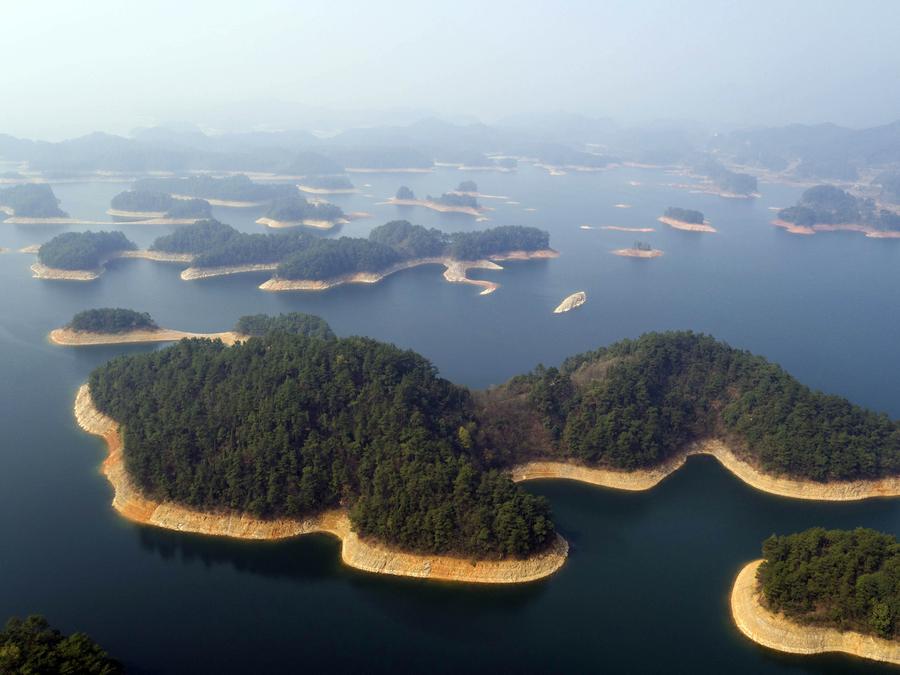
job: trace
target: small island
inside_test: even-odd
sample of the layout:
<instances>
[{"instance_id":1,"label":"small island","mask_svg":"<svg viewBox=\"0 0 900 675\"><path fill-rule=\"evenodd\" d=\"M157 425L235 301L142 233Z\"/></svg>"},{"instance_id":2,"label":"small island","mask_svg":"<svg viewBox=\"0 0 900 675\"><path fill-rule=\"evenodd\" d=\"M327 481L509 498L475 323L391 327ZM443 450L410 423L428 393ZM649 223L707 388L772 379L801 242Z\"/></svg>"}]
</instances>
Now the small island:
<instances>
[{"instance_id":1,"label":"small island","mask_svg":"<svg viewBox=\"0 0 900 675\"><path fill-rule=\"evenodd\" d=\"M900 238L900 214L879 207L873 199L856 197L841 189L830 185L820 185L808 189L803 193L797 205L780 210L772 224L785 229L792 234L812 235L818 232L845 231L860 232L871 238Z\"/></svg>"},{"instance_id":2,"label":"small island","mask_svg":"<svg viewBox=\"0 0 900 675\"><path fill-rule=\"evenodd\" d=\"M800 654L842 652L858 657L900 665L900 546L895 536L861 528L851 531L813 528L797 534L770 537L763 545L763 558L747 564L736 577L731 594L732 615L739 630L753 641L775 650Z\"/></svg>"},{"instance_id":3,"label":"small island","mask_svg":"<svg viewBox=\"0 0 900 675\"><path fill-rule=\"evenodd\" d=\"M653 248L648 242L636 241L631 248L625 248L613 250L612 253L617 256L643 259L647 259L659 257L663 255L663 251Z\"/></svg>"},{"instance_id":4,"label":"small island","mask_svg":"<svg viewBox=\"0 0 900 675\"><path fill-rule=\"evenodd\" d=\"M438 197L427 195L425 199L417 199L413 191L406 186L401 186L394 197L384 203L400 206L418 206L444 213L458 213L471 216L481 220L486 220L484 213L488 210L479 204L477 197L464 191L447 192Z\"/></svg>"},{"instance_id":5,"label":"small island","mask_svg":"<svg viewBox=\"0 0 900 675\"><path fill-rule=\"evenodd\" d=\"M208 201L201 199L177 199L166 193L160 192L129 190L118 194L111 201L111 207L106 213L116 218L172 225L179 224L190 224L202 219L211 218L211 208Z\"/></svg>"},{"instance_id":6,"label":"small island","mask_svg":"<svg viewBox=\"0 0 900 675\"><path fill-rule=\"evenodd\" d=\"M355 187L346 175L315 175L304 177L302 184L297 185L298 189L304 192L312 194L351 194L357 191Z\"/></svg>"},{"instance_id":7,"label":"small island","mask_svg":"<svg viewBox=\"0 0 900 675\"><path fill-rule=\"evenodd\" d=\"M668 207L662 217L658 218L659 222L666 224L676 229L695 232L714 233L718 231L706 221L702 212L695 210L687 209L676 207Z\"/></svg>"},{"instance_id":8,"label":"small island","mask_svg":"<svg viewBox=\"0 0 900 675\"><path fill-rule=\"evenodd\" d=\"M67 222L70 215L59 208L59 201L56 197L50 185L26 183L5 188L0 188L0 206L7 217L4 222L17 224Z\"/></svg>"},{"instance_id":9,"label":"small island","mask_svg":"<svg viewBox=\"0 0 900 675\"><path fill-rule=\"evenodd\" d=\"M587 301L587 297L585 291L578 291L566 297L553 311L553 313L558 314L568 312L583 305Z\"/></svg>"},{"instance_id":10,"label":"small island","mask_svg":"<svg viewBox=\"0 0 900 675\"><path fill-rule=\"evenodd\" d=\"M316 229L329 230L340 224L348 222L343 211L336 205L324 202L313 202L309 201L298 194L292 194L289 196L281 197L273 201L269 209L263 217L259 218L256 222L271 228L285 228L303 226L311 227Z\"/></svg>"},{"instance_id":11,"label":"small island","mask_svg":"<svg viewBox=\"0 0 900 675\"><path fill-rule=\"evenodd\" d=\"M226 344L279 332L304 335L329 339L334 336L328 324L319 317L297 312L275 316L261 315L249 315L241 317L232 331L213 333L202 333L160 328L148 313L119 308L101 308L82 311L75 315L69 324L62 328L52 330L48 337L52 343L63 346L85 346L139 343L168 342L189 338L217 339Z\"/></svg>"},{"instance_id":12,"label":"small island","mask_svg":"<svg viewBox=\"0 0 900 675\"><path fill-rule=\"evenodd\" d=\"M58 235L41 246L38 251L38 262L31 267L34 277L42 279L88 281L96 279L103 273L105 262L127 251L134 251L138 247L120 231L104 232L68 232Z\"/></svg>"}]
</instances>

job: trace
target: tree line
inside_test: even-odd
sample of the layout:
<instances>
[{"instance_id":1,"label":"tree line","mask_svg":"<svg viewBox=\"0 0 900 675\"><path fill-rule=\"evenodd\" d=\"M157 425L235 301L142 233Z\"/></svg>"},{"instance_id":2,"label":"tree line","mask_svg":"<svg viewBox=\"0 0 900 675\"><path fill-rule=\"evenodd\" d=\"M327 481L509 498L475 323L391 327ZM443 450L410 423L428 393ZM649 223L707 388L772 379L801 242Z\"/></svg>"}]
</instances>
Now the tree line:
<instances>
[{"instance_id":1,"label":"tree line","mask_svg":"<svg viewBox=\"0 0 900 675\"><path fill-rule=\"evenodd\" d=\"M38 252L38 258L41 263L52 268L71 270L93 270L100 266L104 260L112 254L123 251L136 249L137 245L132 242L120 231L102 231L98 232L87 231L83 232L67 232L58 235L42 245Z\"/></svg>"}]
</instances>

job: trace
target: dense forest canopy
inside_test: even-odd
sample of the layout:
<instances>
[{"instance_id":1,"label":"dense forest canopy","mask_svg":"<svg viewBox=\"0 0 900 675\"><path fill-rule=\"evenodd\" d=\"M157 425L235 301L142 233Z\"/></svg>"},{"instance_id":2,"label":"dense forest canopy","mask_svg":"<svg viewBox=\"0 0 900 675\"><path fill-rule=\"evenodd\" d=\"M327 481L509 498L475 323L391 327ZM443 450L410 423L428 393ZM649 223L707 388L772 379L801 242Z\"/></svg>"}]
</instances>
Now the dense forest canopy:
<instances>
[{"instance_id":1,"label":"dense forest canopy","mask_svg":"<svg viewBox=\"0 0 900 675\"><path fill-rule=\"evenodd\" d=\"M742 195L751 195L757 191L758 186L757 179L750 174L734 172L728 169L720 162L712 158L706 158L693 169L708 176L718 187L726 192Z\"/></svg>"},{"instance_id":2,"label":"dense forest canopy","mask_svg":"<svg viewBox=\"0 0 900 675\"><path fill-rule=\"evenodd\" d=\"M347 176L343 175L311 175L303 178L302 184L311 188L329 190L349 190L354 188L353 184Z\"/></svg>"},{"instance_id":3,"label":"dense forest canopy","mask_svg":"<svg viewBox=\"0 0 900 675\"><path fill-rule=\"evenodd\" d=\"M66 636L49 625L45 618L35 615L23 619L11 618L0 632L0 673L30 675L80 674L103 675L118 675L124 672L122 665L111 657L84 633L76 633Z\"/></svg>"},{"instance_id":4,"label":"dense forest canopy","mask_svg":"<svg viewBox=\"0 0 900 675\"><path fill-rule=\"evenodd\" d=\"M831 626L842 630L853 630L888 639L900 639L900 544L894 536L863 528L850 531L813 528L797 534L770 537L763 544L764 561L759 567L758 578L766 603L769 607L803 623Z\"/></svg>"},{"instance_id":5,"label":"dense forest canopy","mask_svg":"<svg viewBox=\"0 0 900 675\"><path fill-rule=\"evenodd\" d=\"M290 312L274 316L262 314L248 315L240 317L235 327L235 331L240 334L253 337L259 337L278 332L283 332L322 339L336 339L335 335L326 321L317 316L298 312Z\"/></svg>"},{"instance_id":6,"label":"dense forest canopy","mask_svg":"<svg viewBox=\"0 0 900 675\"><path fill-rule=\"evenodd\" d=\"M466 194L459 194L455 193L444 193L438 197L427 196L427 201L432 201L446 206L479 209L480 207L476 197Z\"/></svg>"},{"instance_id":7,"label":"dense forest canopy","mask_svg":"<svg viewBox=\"0 0 900 675\"><path fill-rule=\"evenodd\" d=\"M278 276L286 279L321 280L364 272L380 272L402 261L434 257L450 257L463 260L476 260L511 251L524 250L529 251L545 249L549 246L549 234L535 228L508 226L481 231L447 234L399 220L389 222L372 230L368 239L353 238L323 239L315 241L308 247L283 261L277 272Z\"/></svg>"},{"instance_id":8,"label":"dense forest canopy","mask_svg":"<svg viewBox=\"0 0 900 675\"><path fill-rule=\"evenodd\" d=\"M404 185L399 187L394 197L399 200L415 200L415 193L408 187Z\"/></svg>"},{"instance_id":9,"label":"dense forest canopy","mask_svg":"<svg viewBox=\"0 0 900 675\"><path fill-rule=\"evenodd\" d=\"M276 198L264 216L273 220L285 222L301 222L305 220L318 220L336 222L344 217L344 213L341 208L333 204L322 202L311 202L299 195L295 190L292 194Z\"/></svg>"},{"instance_id":10,"label":"dense forest canopy","mask_svg":"<svg viewBox=\"0 0 900 675\"><path fill-rule=\"evenodd\" d=\"M434 366L417 354L365 338L321 339L278 332L226 348L220 341L184 340L162 351L119 357L92 372L89 385L97 407L124 425L125 465L135 484L149 496L208 510L234 509L266 517L299 517L342 505L348 508L355 529L361 534L414 551L464 554L478 557L523 556L548 545L555 533L547 502L518 488L504 473L484 467L476 442L474 406L469 392L438 377Z\"/></svg>"},{"instance_id":11,"label":"dense forest canopy","mask_svg":"<svg viewBox=\"0 0 900 675\"><path fill-rule=\"evenodd\" d=\"M671 218L683 222L694 224L704 224L704 214L700 211L669 206L664 213L665 217Z\"/></svg>"},{"instance_id":12,"label":"dense forest canopy","mask_svg":"<svg viewBox=\"0 0 900 675\"><path fill-rule=\"evenodd\" d=\"M804 191L797 205L783 209L778 212L779 219L799 225L808 227L818 224L862 224L883 229L900 229L900 215L877 207L872 199L856 197L841 189L831 185L818 185Z\"/></svg>"},{"instance_id":13,"label":"dense forest canopy","mask_svg":"<svg viewBox=\"0 0 900 675\"><path fill-rule=\"evenodd\" d=\"M208 219L212 217L211 205L206 200L202 199L190 198L192 199L174 199L164 217L176 219L184 219L197 218Z\"/></svg>"},{"instance_id":14,"label":"dense forest canopy","mask_svg":"<svg viewBox=\"0 0 900 675\"><path fill-rule=\"evenodd\" d=\"M478 187L476 182L471 180L466 180L459 183L456 189L457 192L465 192L478 193Z\"/></svg>"},{"instance_id":15,"label":"dense forest canopy","mask_svg":"<svg viewBox=\"0 0 900 675\"><path fill-rule=\"evenodd\" d=\"M56 197L50 185L26 183L5 188L0 188L0 206L11 208L16 216L37 218L68 217L68 214L59 208L59 201Z\"/></svg>"},{"instance_id":16,"label":"dense forest canopy","mask_svg":"<svg viewBox=\"0 0 900 675\"><path fill-rule=\"evenodd\" d=\"M128 190L115 195L111 201L111 208L119 210L153 212L167 212L175 200L170 194L166 192L143 190Z\"/></svg>"},{"instance_id":17,"label":"dense forest canopy","mask_svg":"<svg viewBox=\"0 0 900 675\"><path fill-rule=\"evenodd\" d=\"M485 394L487 424L504 425L504 415L517 415L520 420L537 419L546 442L534 452L591 464L626 469L652 467L683 450L689 442L712 437L725 438L738 454L768 473L818 481L871 479L900 473L900 424L884 415L865 410L844 399L811 390L769 361L705 336L688 332L652 333L567 359L560 368L539 368ZM533 440L515 437L496 446L535 445ZM526 428L521 422L506 428Z\"/></svg>"},{"instance_id":18,"label":"dense forest canopy","mask_svg":"<svg viewBox=\"0 0 900 675\"><path fill-rule=\"evenodd\" d=\"M149 313L120 308L99 308L82 311L74 315L67 327L73 330L98 333L122 333L137 330L155 330L159 328Z\"/></svg>"},{"instance_id":19,"label":"dense forest canopy","mask_svg":"<svg viewBox=\"0 0 900 675\"><path fill-rule=\"evenodd\" d=\"M132 189L136 191L153 191L204 199L213 199L231 201L266 202L296 192L296 187L289 185L274 185L254 183L247 175L240 174L219 178L207 175L197 175L186 177L160 178L147 178L136 181Z\"/></svg>"},{"instance_id":20,"label":"dense forest canopy","mask_svg":"<svg viewBox=\"0 0 900 675\"><path fill-rule=\"evenodd\" d=\"M58 235L42 245L38 252L38 260L47 267L69 270L92 270L98 268L106 258L115 253L136 249L137 245L127 239L122 231L102 232L87 232L68 232Z\"/></svg>"}]
</instances>

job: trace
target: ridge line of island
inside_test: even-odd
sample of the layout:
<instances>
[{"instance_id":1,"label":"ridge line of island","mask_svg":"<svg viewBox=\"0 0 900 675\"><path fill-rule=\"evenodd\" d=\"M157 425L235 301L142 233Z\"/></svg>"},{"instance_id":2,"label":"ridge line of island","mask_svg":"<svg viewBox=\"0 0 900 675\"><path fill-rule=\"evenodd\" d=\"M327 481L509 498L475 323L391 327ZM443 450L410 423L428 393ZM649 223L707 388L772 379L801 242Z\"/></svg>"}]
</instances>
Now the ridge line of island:
<instances>
[{"instance_id":1,"label":"ridge line of island","mask_svg":"<svg viewBox=\"0 0 900 675\"><path fill-rule=\"evenodd\" d=\"M396 272L423 265L440 264L446 268L443 275L448 282L472 284L481 288L481 295L489 294L500 286L496 282L469 278L466 273L471 269L501 270L497 262L534 260L556 258L560 254L549 247L549 234L535 228L509 226L480 231L448 234L399 220L374 228L367 238L322 239L308 233L295 231L282 234L245 234L214 220L203 220L156 239L149 250L140 250L120 232L72 232L60 234L38 248L39 261L31 267L35 278L74 281L89 281L99 278L109 261L120 258L142 258L158 262L187 263L191 266L181 272L183 281L252 272L275 272L275 276L258 287L267 291L319 291L350 283L375 283Z\"/></svg>"},{"instance_id":2,"label":"ridge line of island","mask_svg":"<svg viewBox=\"0 0 900 675\"><path fill-rule=\"evenodd\" d=\"M565 478L623 490L648 490L682 466L688 457L699 454L712 455L726 468L756 489L793 498L840 501L900 495L900 471L889 448L898 423L876 416L834 397L829 398L805 388L770 363L693 333L650 334L567 360L562 370L539 367L530 374L514 378L505 385L474 393L437 378L429 363L416 354L364 338L337 338L320 318L299 314L275 316L242 317L234 331L249 338L227 347L217 340L185 339L159 352L121 357L97 369L79 390L74 411L81 427L106 439L111 453L103 469L116 488L115 507L130 519L172 529L247 538L275 538L325 530L344 539L343 559L354 567L385 573L486 583L509 583L534 580L553 573L565 562L567 546L555 532L544 499L533 497L515 487L516 482L548 478ZM202 480L202 485L217 483L218 466L232 452L243 453L238 447L218 448L218 443L190 450L191 445L207 443L201 429L189 432L180 425L167 428L165 409L175 405L175 411L186 405L196 407L201 419L213 413L210 424L226 424L234 428L218 438L240 438L245 435L240 418L259 407L252 401L261 394L257 385L240 385L241 378L258 381L260 376L270 379L280 392L274 400L264 395L265 404L260 410L268 410L273 402L283 405L296 397L318 399L325 394L300 381L293 395L273 369L301 367L301 372L316 373L324 366L326 371L351 369L344 374L324 375L336 386L347 390L342 396L366 389L370 376L378 383L365 400L378 411L381 397L390 402L392 386L421 387L419 395L409 391L403 396L412 397L425 425L421 434L445 433L445 442L455 446L462 464L457 469L446 453L436 462L451 474L436 484L424 479L430 470L423 465L414 475L424 472L417 481L404 482L402 464L381 475L375 467L366 458L367 449L356 460L369 468L352 480L363 481L352 490L360 491L358 496L325 499L312 497L329 484L327 471L318 479L306 475L294 488L260 485L260 499L276 500L268 509L259 503L249 508L238 508L239 499L215 493L194 493L176 476L157 473L153 466L170 466L172 461L202 462L202 472L191 478L185 473L184 480ZM631 382L635 367L648 370L649 381L659 381L652 369L669 368L671 384L659 384L663 389L649 392L651 405L671 405L667 387L685 387L687 375L706 372L695 367L702 363L716 364L715 369L731 373L729 382L721 381L714 372L702 375L717 386L713 392L700 380L689 385L691 390L679 394L699 407L679 423L688 426L654 430L670 447L655 460L648 455L639 460L640 447L618 459L614 446L628 438L626 431L645 415L652 419L665 419L665 412L642 411L628 400L637 400ZM829 458L823 468L804 449L808 427L790 423L784 434L766 432L769 422L762 420L784 410L771 394L760 398L758 393L773 385L786 396L800 400L805 409L815 410L824 403L846 409L837 413L847 426L835 430L835 440L846 436L876 444L872 449L874 465L861 478L859 469L848 469L861 451L860 444L832 446L834 466ZM75 317L71 325L124 330L146 327L149 317L129 310L89 310ZM303 457L315 447L328 448L329 441L312 430L317 425L336 419L310 400L319 422L305 416L304 407L299 401L291 406L291 415L298 420L309 420L286 434L299 434L294 443L303 443L302 438L308 434ZM208 389L190 403L169 398L164 389L172 389L174 378L168 374L173 368L197 380L196 386L203 386L206 371L215 375L218 389ZM767 460L754 459L754 445L743 448L735 431L784 447L785 456L774 455ZM436 541L412 545L417 536L403 525L407 516L427 531L434 518L451 518L435 531ZM413 504L427 494L429 500L437 500L425 520L413 510L404 516L386 514L403 503ZM451 525L455 518L462 524L477 513L487 520L468 534L473 544L448 545L439 541L463 535L470 525ZM368 480L396 482L393 488L383 487L395 496L385 501L369 492ZM721 403L710 407L697 397L728 395L732 411L724 418L719 418ZM378 435L393 428L386 421L361 434L379 447ZM483 480L495 481L496 486L483 492L459 492L465 483L474 491L480 471ZM700 429L708 424L711 430L724 423L717 436L686 436L687 429ZM292 506L279 506L283 489L302 491ZM395 413L369 413L361 409L353 412L373 422L372 415L398 414L410 419L402 407L394 409ZM408 456L426 458L430 446L425 436L416 442L425 444ZM478 500L499 498L510 500L479 511ZM563 418L548 416L540 410L567 410ZM603 434L619 434L618 428L625 434L617 441L603 441ZM184 382L172 396L182 397L192 386ZM404 491L426 489L421 497L402 497ZM216 400L216 412L200 413L209 403ZM310 498L320 506L296 509ZM326 400L345 409L333 392ZM609 400L612 408L597 407L596 400ZM278 462L277 457L263 456L254 461ZM427 422L427 415L436 415L445 422ZM707 424L690 415L712 416ZM773 461L775 466L792 467L791 472L770 468ZM824 469L831 478L813 480ZM317 489L308 479L327 481ZM197 366L185 368L185 358L194 360ZM454 484L453 496L439 497ZM586 458L599 451L606 460ZM250 463L246 469L259 478L260 474ZM500 536L497 550L487 543ZM236 385L248 389L243 393L228 388ZM240 413L229 408L242 400ZM145 418L149 411L158 411L159 417ZM188 452L180 461L171 453ZM133 395L144 399L144 404L128 399ZM152 436L146 436L148 421L153 429ZM454 535L452 528L461 526L466 529ZM612 424L600 420L612 413ZM612 403L618 395L627 397L619 403ZM385 527L396 534L378 534ZM425 413L439 400L438 408ZM463 471L456 479L452 477L457 470ZM479 527L489 528L476 536ZM615 416L627 415L616 423ZM429 424L438 424L426 433ZM441 501L448 498L455 506ZM667 358L676 360L665 366ZM826 438L818 443L832 443ZM870 479L872 471L880 473ZM182 493L192 497L176 497ZM170 438L176 447L169 447Z\"/></svg>"}]
</instances>

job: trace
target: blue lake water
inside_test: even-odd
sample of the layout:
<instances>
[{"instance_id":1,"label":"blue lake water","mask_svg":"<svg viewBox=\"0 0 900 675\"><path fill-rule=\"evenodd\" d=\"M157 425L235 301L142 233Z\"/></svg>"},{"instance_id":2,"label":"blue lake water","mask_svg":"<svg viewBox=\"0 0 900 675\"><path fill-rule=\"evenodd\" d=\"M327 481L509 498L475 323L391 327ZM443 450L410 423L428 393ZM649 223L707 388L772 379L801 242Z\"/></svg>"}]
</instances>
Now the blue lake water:
<instances>
[{"instance_id":1,"label":"blue lake water","mask_svg":"<svg viewBox=\"0 0 900 675\"><path fill-rule=\"evenodd\" d=\"M137 672L288 672L308 670L561 671L740 673L879 672L878 666L838 656L796 657L777 654L744 640L731 623L727 602L731 581L742 564L758 555L762 538L819 524L831 527L870 526L900 535L900 499L837 504L799 502L755 492L706 458L697 458L650 493L628 494L560 481L531 483L528 488L551 498L559 530L572 542L571 558L561 573L543 582L516 588L475 588L366 575L340 566L338 542L323 536L276 543L250 543L180 534L133 525L114 515L110 487L97 471L105 446L77 428L70 412L75 390L93 368L113 356L151 347L64 349L47 344L45 335L81 309L117 305L150 312L162 326L195 331L223 331L246 313L304 311L322 315L340 335L363 334L420 351L454 382L482 388L543 363L556 365L566 356L651 330L701 330L779 362L803 382L900 417L900 264L900 243L841 233L796 237L771 227L772 207L793 204L800 189L762 184L762 199L746 203L667 187L680 179L656 170L628 169L553 177L526 165L513 174L467 174L450 168L423 175L355 175L359 194L332 198L345 209L374 213L328 236L363 236L374 226L398 217L447 230L470 230L519 223L548 229L560 259L504 264L504 271L474 273L502 284L494 294L482 297L475 287L445 283L437 266L404 271L374 286L343 287L323 293L265 293L256 288L267 274L182 282L178 267L138 260L115 261L98 281L83 284L32 280L28 269L34 256L12 252L0 256L0 537L0 617L40 612L65 630L85 630ZM419 195L441 193L472 177L483 193L510 197L483 203L494 208L486 224L461 216L378 204L406 183ZM100 220L121 183L54 185L63 208L74 216ZM673 230L654 220L670 205L701 209L719 233L701 234ZM74 227L0 225L0 246L15 250ZM214 209L219 220L256 233L260 209ZM639 238L666 252L656 260L634 260L609 254ZM170 227L110 224L144 246ZM566 315L551 314L563 296L585 290L588 304ZM581 224L657 228L646 234L580 229Z\"/></svg>"}]
</instances>

